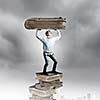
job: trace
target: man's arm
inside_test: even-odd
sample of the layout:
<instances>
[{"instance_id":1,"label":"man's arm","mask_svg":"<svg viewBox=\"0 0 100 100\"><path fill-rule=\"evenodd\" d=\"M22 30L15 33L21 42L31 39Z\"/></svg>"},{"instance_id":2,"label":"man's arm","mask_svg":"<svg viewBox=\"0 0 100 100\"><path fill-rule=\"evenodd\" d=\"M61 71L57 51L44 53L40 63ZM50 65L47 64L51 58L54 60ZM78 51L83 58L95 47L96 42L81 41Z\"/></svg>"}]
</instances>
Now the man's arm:
<instances>
[{"instance_id":1,"label":"man's arm","mask_svg":"<svg viewBox=\"0 0 100 100\"><path fill-rule=\"evenodd\" d=\"M55 36L56 40L59 40L61 37L61 31L60 30L56 30L57 34L56 38Z\"/></svg>"},{"instance_id":2,"label":"man's arm","mask_svg":"<svg viewBox=\"0 0 100 100\"><path fill-rule=\"evenodd\" d=\"M36 32L36 36L42 43L44 39L40 36L39 31L38 33L39 30L37 28Z\"/></svg>"}]
</instances>

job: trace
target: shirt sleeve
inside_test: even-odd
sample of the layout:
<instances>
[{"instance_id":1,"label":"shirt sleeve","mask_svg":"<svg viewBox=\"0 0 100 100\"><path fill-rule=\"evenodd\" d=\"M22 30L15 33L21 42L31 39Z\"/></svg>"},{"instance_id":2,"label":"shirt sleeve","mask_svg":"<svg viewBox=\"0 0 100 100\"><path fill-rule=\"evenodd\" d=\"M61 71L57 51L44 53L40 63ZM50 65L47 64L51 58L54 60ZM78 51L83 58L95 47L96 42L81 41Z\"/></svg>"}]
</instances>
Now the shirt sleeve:
<instances>
[{"instance_id":1,"label":"shirt sleeve","mask_svg":"<svg viewBox=\"0 0 100 100\"><path fill-rule=\"evenodd\" d=\"M57 30L57 37L56 35L55 40L59 40L61 37L61 31L59 30Z\"/></svg>"},{"instance_id":2,"label":"shirt sleeve","mask_svg":"<svg viewBox=\"0 0 100 100\"><path fill-rule=\"evenodd\" d=\"M39 34L38 30L36 30L36 37L42 42L44 42L44 39L41 35L40 37L40 32Z\"/></svg>"}]
</instances>

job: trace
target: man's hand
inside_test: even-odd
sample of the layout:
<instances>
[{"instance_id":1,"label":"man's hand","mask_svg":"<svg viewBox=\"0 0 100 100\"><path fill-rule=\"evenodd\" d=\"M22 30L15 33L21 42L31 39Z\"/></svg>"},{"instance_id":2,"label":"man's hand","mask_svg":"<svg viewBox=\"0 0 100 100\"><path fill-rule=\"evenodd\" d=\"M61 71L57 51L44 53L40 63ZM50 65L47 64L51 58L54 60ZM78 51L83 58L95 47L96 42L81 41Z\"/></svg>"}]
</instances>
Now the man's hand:
<instances>
[{"instance_id":1,"label":"man's hand","mask_svg":"<svg viewBox=\"0 0 100 100\"><path fill-rule=\"evenodd\" d=\"M41 31L41 29L36 29L36 33L37 35L38 31Z\"/></svg>"},{"instance_id":2,"label":"man's hand","mask_svg":"<svg viewBox=\"0 0 100 100\"><path fill-rule=\"evenodd\" d=\"M58 29L53 29L56 31Z\"/></svg>"},{"instance_id":3,"label":"man's hand","mask_svg":"<svg viewBox=\"0 0 100 100\"><path fill-rule=\"evenodd\" d=\"M40 29L36 29L40 31L42 30Z\"/></svg>"}]
</instances>

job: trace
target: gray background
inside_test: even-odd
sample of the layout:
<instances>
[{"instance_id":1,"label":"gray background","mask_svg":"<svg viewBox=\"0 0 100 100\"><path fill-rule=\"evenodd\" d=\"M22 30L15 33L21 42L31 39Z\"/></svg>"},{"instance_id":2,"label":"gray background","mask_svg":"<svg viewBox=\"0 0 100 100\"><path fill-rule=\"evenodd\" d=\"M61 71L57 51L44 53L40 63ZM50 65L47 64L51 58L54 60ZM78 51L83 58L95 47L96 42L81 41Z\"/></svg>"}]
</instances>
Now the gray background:
<instances>
[{"instance_id":1,"label":"gray background","mask_svg":"<svg viewBox=\"0 0 100 100\"><path fill-rule=\"evenodd\" d=\"M35 31L29 31L24 28L23 25L25 19L32 16L35 17L60 17L58 16L66 17L68 21L66 26L67 26L65 31L62 31L62 37L60 41L56 44L55 49L56 54L55 52L56 57L59 62L58 66L58 70L63 72L64 74L64 83L63 94L66 98L69 97L74 97L83 96L87 94L87 93L91 93L96 94L96 95L99 100L100 86L100 50L100 0L0 0L0 95L0 100L7 100L5 99L15 100L19 99L20 100L24 99L27 100L28 98L28 86L34 83L35 79L34 80L35 72L40 71L41 71L43 66L42 49L41 43L35 37Z\"/></svg>"}]
</instances>

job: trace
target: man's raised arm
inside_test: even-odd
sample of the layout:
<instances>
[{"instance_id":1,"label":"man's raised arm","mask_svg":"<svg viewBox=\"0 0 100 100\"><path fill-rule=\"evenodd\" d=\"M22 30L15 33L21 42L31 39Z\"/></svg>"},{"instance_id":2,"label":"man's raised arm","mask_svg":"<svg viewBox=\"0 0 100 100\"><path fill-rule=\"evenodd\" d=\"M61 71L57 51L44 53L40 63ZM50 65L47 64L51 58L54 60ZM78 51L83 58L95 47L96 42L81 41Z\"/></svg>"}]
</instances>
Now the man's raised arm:
<instances>
[{"instance_id":1,"label":"man's raised arm","mask_svg":"<svg viewBox=\"0 0 100 100\"><path fill-rule=\"evenodd\" d=\"M56 30L57 32L56 40L59 40L61 37L61 31L60 30Z\"/></svg>"},{"instance_id":2,"label":"man's raised arm","mask_svg":"<svg viewBox=\"0 0 100 100\"><path fill-rule=\"evenodd\" d=\"M43 39L40 35L38 31L39 31L37 28L36 32L36 36L42 43L43 41Z\"/></svg>"}]
</instances>

